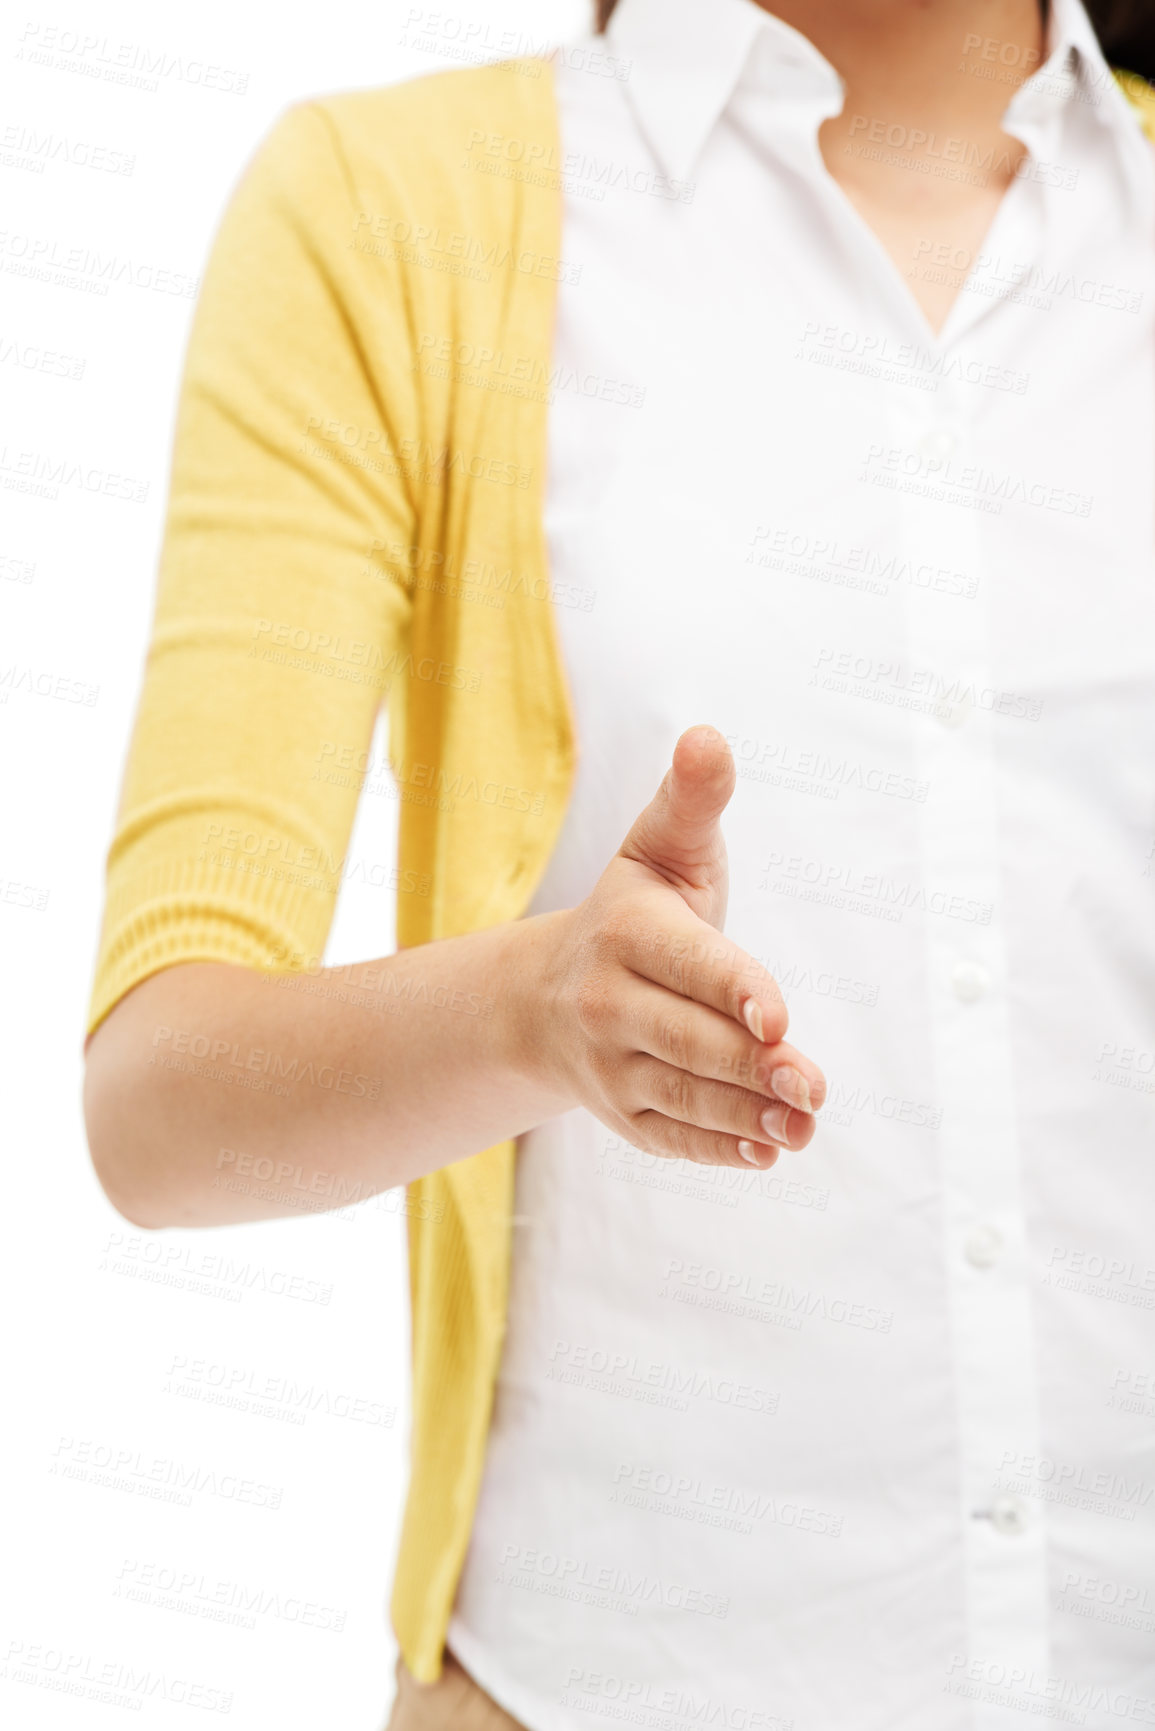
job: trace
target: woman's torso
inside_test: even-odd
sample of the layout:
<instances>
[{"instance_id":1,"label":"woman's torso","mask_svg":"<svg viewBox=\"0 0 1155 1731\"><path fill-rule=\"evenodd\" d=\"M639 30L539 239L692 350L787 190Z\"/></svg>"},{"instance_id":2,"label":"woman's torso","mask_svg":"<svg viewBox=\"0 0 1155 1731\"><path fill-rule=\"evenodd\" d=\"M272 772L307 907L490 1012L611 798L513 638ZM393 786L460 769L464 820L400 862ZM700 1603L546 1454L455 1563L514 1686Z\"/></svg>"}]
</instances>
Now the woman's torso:
<instances>
[{"instance_id":1,"label":"woman's torso","mask_svg":"<svg viewBox=\"0 0 1155 1731\"><path fill-rule=\"evenodd\" d=\"M448 1642L486 1689L536 1731L600 1722L961 1727L986 1688L985 1725L1018 1719L1005 1676L1017 1664L1028 1704L1105 1680L1154 1691L1153 1428L1131 1385L1152 1356L1144 1275L1155 1191L1149 1156L1153 1066L1155 759L1152 272L1150 174L1089 109L1045 121L1079 159L1081 189L1023 179L1007 197L937 341L891 262L818 164L811 136L832 98L820 67L788 61L789 35L775 21L734 93L716 67L699 81L722 96L722 120L680 110L641 64L624 85L559 67L568 253L584 267L559 293L547 522L556 610L578 726L580 765L564 829L532 912L580 901L657 785L679 732L705 719L731 738L739 779L724 821L732 879L726 932L779 977L797 1042L822 1065L832 1087L813 1146L764 1173L693 1167L640 1154L578 1110L521 1140L509 1327L479 1508ZM1100 1616L1092 1585L1106 1577L1148 1620Z\"/></svg>"}]
</instances>

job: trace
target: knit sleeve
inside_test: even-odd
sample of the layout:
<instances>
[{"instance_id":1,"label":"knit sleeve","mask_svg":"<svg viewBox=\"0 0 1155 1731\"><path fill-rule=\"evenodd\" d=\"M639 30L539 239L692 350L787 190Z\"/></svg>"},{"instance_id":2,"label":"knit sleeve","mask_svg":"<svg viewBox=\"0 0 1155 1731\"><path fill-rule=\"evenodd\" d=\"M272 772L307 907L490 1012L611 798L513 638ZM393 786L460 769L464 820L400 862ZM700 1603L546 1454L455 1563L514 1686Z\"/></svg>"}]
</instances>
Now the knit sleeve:
<instances>
[{"instance_id":1,"label":"knit sleeve","mask_svg":"<svg viewBox=\"0 0 1155 1731\"><path fill-rule=\"evenodd\" d=\"M376 715L403 652L411 606L405 578L374 550L412 546L416 515L404 465L393 459L417 416L404 288L376 263L370 280L353 240L358 194L330 114L316 104L300 104L276 121L242 176L217 231L192 324L181 389L152 633L107 865L105 909L88 1022L90 1033L131 987L163 968L185 961L214 960L282 970L321 955L330 926Z\"/></svg>"}]
</instances>

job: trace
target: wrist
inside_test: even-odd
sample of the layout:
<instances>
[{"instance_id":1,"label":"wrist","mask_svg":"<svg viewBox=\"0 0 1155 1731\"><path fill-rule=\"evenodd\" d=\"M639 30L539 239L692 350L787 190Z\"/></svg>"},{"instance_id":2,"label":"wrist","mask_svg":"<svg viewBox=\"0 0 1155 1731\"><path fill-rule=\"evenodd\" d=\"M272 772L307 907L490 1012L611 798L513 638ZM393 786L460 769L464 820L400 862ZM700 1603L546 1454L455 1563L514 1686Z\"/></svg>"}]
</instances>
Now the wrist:
<instances>
[{"instance_id":1,"label":"wrist","mask_svg":"<svg viewBox=\"0 0 1155 1731\"><path fill-rule=\"evenodd\" d=\"M499 1033L503 1048L499 1058L505 1067L552 1102L550 1115L571 1109L578 1102L566 1080L557 1036L559 995L557 961L572 911L559 910L519 920L503 929L504 941L499 961L505 1006Z\"/></svg>"}]
</instances>

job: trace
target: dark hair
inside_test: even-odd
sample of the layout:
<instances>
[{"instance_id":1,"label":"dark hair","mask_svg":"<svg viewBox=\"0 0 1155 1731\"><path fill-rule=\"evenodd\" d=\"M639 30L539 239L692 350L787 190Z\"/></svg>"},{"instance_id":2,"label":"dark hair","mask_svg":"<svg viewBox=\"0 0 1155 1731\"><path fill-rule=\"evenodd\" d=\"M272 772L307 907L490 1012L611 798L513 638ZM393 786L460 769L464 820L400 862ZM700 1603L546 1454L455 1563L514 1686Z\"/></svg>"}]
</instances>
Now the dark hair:
<instances>
[{"instance_id":1,"label":"dark hair","mask_svg":"<svg viewBox=\"0 0 1155 1731\"><path fill-rule=\"evenodd\" d=\"M1108 62L1114 67L1137 73L1149 81L1155 82L1155 9L1150 0L1088 0L1087 9ZM607 0L606 17L613 9L614 0Z\"/></svg>"},{"instance_id":2,"label":"dark hair","mask_svg":"<svg viewBox=\"0 0 1155 1731\"><path fill-rule=\"evenodd\" d=\"M1137 73L1155 83L1155 0L1087 0L1087 9L1106 58L1112 66ZM596 26L598 33L603 32L618 0L595 0Z\"/></svg>"}]
</instances>

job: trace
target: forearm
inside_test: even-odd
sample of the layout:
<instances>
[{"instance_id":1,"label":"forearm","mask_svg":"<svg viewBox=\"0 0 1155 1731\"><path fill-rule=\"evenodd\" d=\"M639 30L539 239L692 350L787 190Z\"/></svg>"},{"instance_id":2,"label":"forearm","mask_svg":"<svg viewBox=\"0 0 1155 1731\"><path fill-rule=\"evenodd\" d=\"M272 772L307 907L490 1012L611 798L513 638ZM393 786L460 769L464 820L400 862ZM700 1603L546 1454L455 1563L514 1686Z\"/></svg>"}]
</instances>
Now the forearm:
<instances>
[{"instance_id":1,"label":"forearm","mask_svg":"<svg viewBox=\"0 0 1155 1731\"><path fill-rule=\"evenodd\" d=\"M84 1102L93 1158L106 1191L122 1213L142 1226L213 1225L322 1211L361 1200L514 1136L576 1103L540 1066L542 956L562 915L548 915L407 950L377 961L310 974L268 974L218 963L183 964L154 975L125 997L91 1039Z\"/></svg>"}]
</instances>

